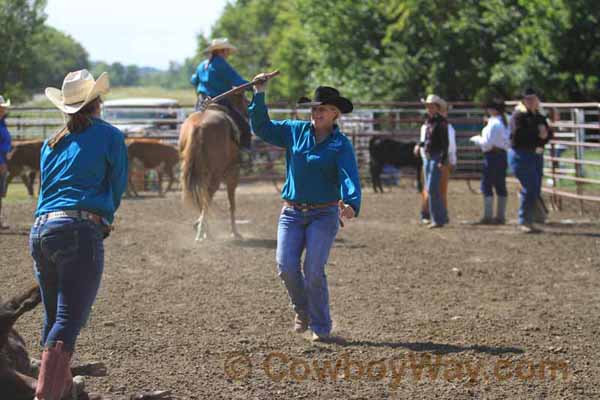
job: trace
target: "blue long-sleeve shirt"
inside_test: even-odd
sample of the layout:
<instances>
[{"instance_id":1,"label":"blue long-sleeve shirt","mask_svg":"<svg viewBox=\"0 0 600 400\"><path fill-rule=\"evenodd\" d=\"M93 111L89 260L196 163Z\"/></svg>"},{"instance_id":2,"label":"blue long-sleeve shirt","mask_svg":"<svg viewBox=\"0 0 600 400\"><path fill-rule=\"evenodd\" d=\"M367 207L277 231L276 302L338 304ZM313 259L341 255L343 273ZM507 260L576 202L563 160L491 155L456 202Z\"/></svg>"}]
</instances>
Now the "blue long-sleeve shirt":
<instances>
[{"instance_id":1,"label":"blue long-sleeve shirt","mask_svg":"<svg viewBox=\"0 0 600 400\"><path fill-rule=\"evenodd\" d=\"M322 143L317 143L311 122L295 120L271 121L268 115L264 93L256 93L249 108L249 112L252 129L259 137L269 143L286 149L286 180L282 190L282 198L293 202L314 204L332 202L340 199L352 206L357 216L360 210L361 202L361 190L358 169L352 143L336 126L331 134Z\"/></svg>"},{"instance_id":2,"label":"blue long-sleeve shirt","mask_svg":"<svg viewBox=\"0 0 600 400\"><path fill-rule=\"evenodd\" d=\"M223 57L217 55L213 57L212 61L206 60L199 64L195 72L191 78L191 82L196 88L197 93L201 93L208 96L213 97L217 96L231 89L235 86L239 86L248 82L240 76L237 72Z\"/></svg>"},{"instance_id":3,"label":"blue long-sleeve shirt","mask_svg":"<svg viewBox=\"0 0 600 400\"><path fill-rule=\"evenodd\" d=\"M52 150L45 141L41 151L41 184L37 208L35 215L39 216L51 212L63 210L83 210L92 212L105 218L112 223L127 184L128 170L128 157L123 134L115 127L100 119L93 118L91 127L80 133L66 135Z\"/></svg>"},{"instance_id":4,"label":"blue long-sleeve shirt","mask_svg":"<svg viewBox=\"0 0 600 400\"><path fill-rule=\"evenodd\" d=\"M6 158L8 153L12 150L11 140L11 136L7 128L5 118L1 118L0 121L0 165L6 164L7 160Z\"/></svg>"}]
</instances>

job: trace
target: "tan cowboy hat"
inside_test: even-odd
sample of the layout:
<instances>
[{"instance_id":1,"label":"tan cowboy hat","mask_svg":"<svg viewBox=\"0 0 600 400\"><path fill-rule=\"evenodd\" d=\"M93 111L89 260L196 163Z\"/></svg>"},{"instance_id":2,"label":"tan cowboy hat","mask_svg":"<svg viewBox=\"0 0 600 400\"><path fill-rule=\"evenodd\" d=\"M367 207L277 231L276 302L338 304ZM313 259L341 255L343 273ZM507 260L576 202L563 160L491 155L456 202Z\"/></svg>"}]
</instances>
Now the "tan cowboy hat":
<instances>
[{"instance_id":1,"label":"tan cowboy hat","mask_svg":"<svg viewBox=\"0 0 600 400\"><path fill-rule=\"evenodd\" d=\"M205 50L207 53L219 50L227 49L233 51L237 51L238 49L230 43L228 39L226 38L216 38L218 39L213 39L211 43Z\"/></svg>"},{"instance_id":2,"label":"tan cowboy hat","mask_svg":"<svg viewBox=\"0 0 600 400\"><path fill-rule=\"evenodd\" d=\"M5 108L9 108L11 107L11 103L10 99L6 100L5 99L4 97L0 95L0 107Z\"/></svg>"},{"instance_id":3,"label":"tan cowboy hat","mask_svg":"<svg viewBox=\"0 0 600 400\"><path fill-rule=\"evenodd\" d=\"M445 100L444 100L440 97L439 96L434 94L429 94L426 99L421 99L421 103L428 104L437 104L440 108L442 110L446 110L448 106Z\"/></svg>"},{"instance_id":4,"label":"tan cowboy hat","mask_svg":"<svg viewBox=\"0 0 600 400\"><path fill-rule=\"evenodd\" d=\"M102 73L96 81L88 70L84 69L67 74L63 82L62 90L50 87L46 88L45 93L49 100L58 108L66 114L73 114L78 112L86 105L100 96L106 94L109 90L109 79L106 72Z\"/></svg>"}]
</instances>

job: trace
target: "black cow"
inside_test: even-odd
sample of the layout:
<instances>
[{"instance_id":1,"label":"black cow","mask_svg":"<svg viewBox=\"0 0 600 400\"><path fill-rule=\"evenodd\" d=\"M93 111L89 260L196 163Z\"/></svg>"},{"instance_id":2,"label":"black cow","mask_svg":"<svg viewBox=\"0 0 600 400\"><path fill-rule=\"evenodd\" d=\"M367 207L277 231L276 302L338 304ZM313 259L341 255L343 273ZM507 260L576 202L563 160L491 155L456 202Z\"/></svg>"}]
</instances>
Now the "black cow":
<instances>
[{"instance_id":1,"label":"black cow","mask_svg":"<svg viewBox=\"0 0 600 400\"><path fill-rule=\"evenodd\" d=\"M420 156L415 156L414 152L415 142L400 142L387 138L374 137L369 141L370 165L370 170L373 187L375 192L379 191L383 192L381 180L381 175L384 165L387 164L399 167L411 166L415 168L417 181L417 188L420 193L423 189L422 176L421 172L423 164Z\"/></svg>"}]
</instances>

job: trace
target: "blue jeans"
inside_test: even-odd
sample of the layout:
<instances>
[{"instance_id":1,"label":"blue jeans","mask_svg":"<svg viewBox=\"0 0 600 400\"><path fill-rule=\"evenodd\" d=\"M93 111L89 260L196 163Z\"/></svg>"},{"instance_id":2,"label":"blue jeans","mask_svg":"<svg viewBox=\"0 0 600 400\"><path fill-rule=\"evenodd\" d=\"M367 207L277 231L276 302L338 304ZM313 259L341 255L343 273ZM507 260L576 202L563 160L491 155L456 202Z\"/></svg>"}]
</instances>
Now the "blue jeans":
<instances>
[{"instance_id":1,"label":"blue jeans","mask_svg":"<svg viewBox=\"0 0 600 400\"><path fill-rule=\"evenodd\" d=\"M521 190L519 216L518 220L520 224L530 224L533 220L533 209L537 200L540 196L541 190L540 157L533 151L511 149L509 152L509 161L511 168L521 184Z\"/></svg>"},{"instance_id":2,"label":"blue jeans","mask_svg":"<svg viewBox=\"0 0 600 400\"><path fill-rule=\"evenodd\" d=\"M425 161L424 167L425 169L425 182L428 193L429 211L432 222L439 225L443 225L448 221L447 211L443 204L440 184L442 172L438 165L442 157L438 154L431 154Z\"/></svg>"},{"instance_id":3,"label":"blue jeans","mask_svg":"<svg viewBox=\"0 0 600 400\"><path fill-rule=\"evenodd\" d=\"M319 335L329 334L332 327L329 305L329 295L325 267L339 227L339 212L337 206L303 211L290 207L283 207L279 220L277 252L276 256L279 275L286 287L294 310L300 315L309 317L311 330ZM301 269L301 255L306 250L303 267Z\"/></svg>"},{"instance_id":4,"label":"blue jeans","mask_svg":"<svg viewBox=\"0 0 600 400\"><path fill-rule=\"evenodd\" d=\"M494 190L495 188L496 195L500 197L507 197L506 179L507 159L507 153L504 151L495 151L484 153L483 173L481 183L481 191L486 197L490 197L494 195Z\"/></svg>"},{"instance_id":5,"label":"blue jeans","mask_svg":"<svg viewBox=\"0 0 600 400\"><path fill-rule=\"evenodd\" d=\"M30 232L30 249L34 262L34 271L40 286L45 313L41 341L42 346L51 347L58 341L62 341L68 351L73 351L77 337L88 318L99 288L103 270L104 258L103 235L100 226L90 221L71 218L62 218L45 221L42 216L35 223Z\"/></svg>"}]
</instances>

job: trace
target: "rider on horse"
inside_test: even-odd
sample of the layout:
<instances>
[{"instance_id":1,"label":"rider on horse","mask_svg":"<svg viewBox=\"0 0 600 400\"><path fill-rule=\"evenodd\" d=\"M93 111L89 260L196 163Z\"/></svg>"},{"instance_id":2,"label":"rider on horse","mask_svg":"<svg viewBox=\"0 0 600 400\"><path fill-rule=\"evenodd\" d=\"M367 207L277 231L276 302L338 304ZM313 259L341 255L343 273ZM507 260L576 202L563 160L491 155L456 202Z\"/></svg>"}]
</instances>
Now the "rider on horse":
<instances>
[{"instance_id":1,"label":"rider on horse","mask_svg":"<svg viewBox=\"0 0 600 400\"><path fill-rule=\"evenodd\" d=\"M235 87L248 83L238 73L226 60L232 52L237 51L237 48L230 44L227 38L221 39L214 39L211 44L205 51L209 54L209 58L200 63L195 72L191 78L191 82L196 88L198 99L195 107L198 112L203 101L208 97L215 97ZM229 99L225 98L217 102L227 109L228 113L235 122L240 131L240 144L242 148L250 149L251 137L251 133L248 121L232 105Z\"/></svg>"}]
</instances>

